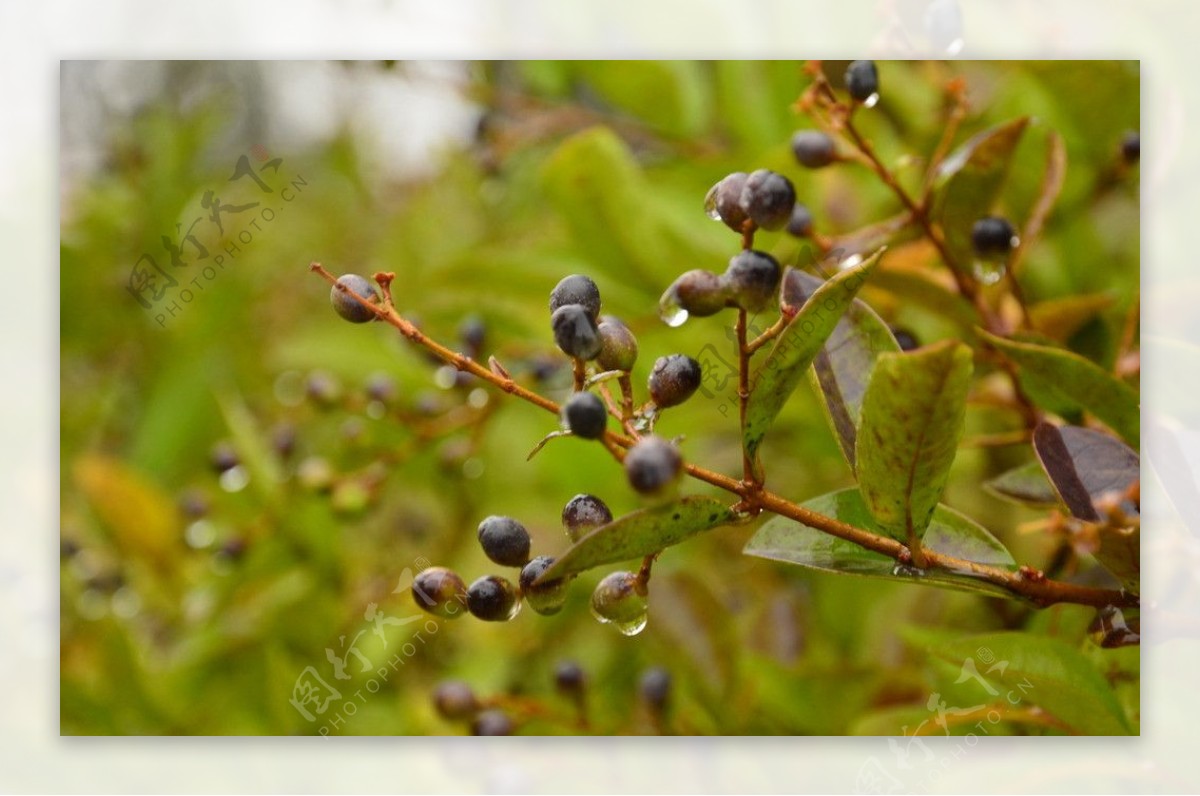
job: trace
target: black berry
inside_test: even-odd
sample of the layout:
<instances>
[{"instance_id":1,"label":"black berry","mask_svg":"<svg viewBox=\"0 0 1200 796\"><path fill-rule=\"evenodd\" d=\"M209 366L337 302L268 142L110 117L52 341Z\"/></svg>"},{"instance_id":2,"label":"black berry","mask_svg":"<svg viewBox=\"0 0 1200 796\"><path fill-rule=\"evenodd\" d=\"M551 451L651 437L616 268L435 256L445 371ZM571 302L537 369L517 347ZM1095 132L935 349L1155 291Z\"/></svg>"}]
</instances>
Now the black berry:
<instances>
[{"instance_id":1,"label":"black berry","mask_svg":"<svg viewBox=\"0 0 1200 796\"><path fill-rule=\"evenodd\" d=\"M982 256L995 256L1008 254L1012 249L1016 235L1014 228L1006 219L993 216L988 216L980 219L973 224L971 236L972 243L976 253Z\"/></svg>"},{"instance_id":2,"label":"black berry","mask_svg":"<svg viewBox=\"0 0 1200 796\"><path fill-rule=\"evenodd\" d=\"M658 436L650 435L642 438L630 449L624 461L624 465L629 483L637 492L647 495L658 494L677 480L683 469L682 458L675 446Z\"/></svg>"},{"instance_id":3,"label":"black berry","mask_svg":"<svg viewBox=\"0 0 1200 796\"><path fill-rule=\"evenodd\" d=\"M611 511L603 501L594 496L586 494L579 494L570 500L563 509L561 517L564 528L572 541L576 541L595 528L612 523L613 515Z\"/></svg>"},{"instance_id":4,"label":"black berry","mask_svg":"<svg viewBox=\"0 0 1200 796\"><path fill-rule=\"evenodd\" d=\"M556 688L562 693L570 695L577 695L583 691L586 681L586 676L581 666L576 661L562 661L557 664L554 675Z\"/></svg>"},{"instance_id":5,"label":"black berry","mask_svg":"<svg viewBox=\"0 0 1200 796\"><path fill-rule=\"evenodd\" d=\"M240 458L231 443L226 441L222 441L215 444L212 449L210 456L211 463L214 470L218 473L222 473L235 467L240 463Z\"/></svg>"},{"instance_id":6,"label":"black berry","mask_svg":"<svg viewBox=\"0 0 1200 796\"><path fill-rule=\"evenodd\" d=\"M434 689L433 700L436 709L443 718L453 721L471 718L479 708L479 703L472 689L467 683L457 680L448 680L439 683Z\"/></svg>"},{"instance_id":7,"label":"black berry","mask_svg":"<svg viewBox=\"0 0 1200 796\"><path fill-rule=\"evenodd\" d=\"M1122 158L1128 163L1133 163L1138 161L1140 157L1140 134L1136 131L1128 131L1123 135L1120 146Z\"/></svg>"},{"instance_id":8,"label":"black berry","mask_svg":"<svg viewBox=\"0 0 1200 796\"><path fill-rule=\"evenodd\" d=\"M477 537L486 556L495 563L505 566L520 567L529 561L531 542L529 533L521 523L510 517L492 515L484 519L478 526Z\"/></svg>"},{"instance_id":9,"label":"black berry","mask_svg":"<svg viewBox=\"0 0 1200 796\"><path fill-rule=\"evenodd\" d=\"M649 393L656 406L663 408L675 406L684 402L693 395L700 385L702 378L701 367L699 362L683 354L674 354L658 358L655 362L648 380Z\"/></svg>"},{"instance_id":10,"label":"black berry","mask_svg":"<svg viewBox=\"0 0 1200 796\"><path fill-rule=\"evenodd\" d=\"M742 191L748 175L743 172L736 172L726 176L711 188L705 198L705 207L709 215L721 221L735 231L741 232L745 221L749 218L742 203Z\"/></svg>"},{"instance_id":11,"label":"black berry","mask_svg":"<svg viewBox=\"0 0 1200 796\"><path fill-rule=\"evenodd\" d=\"M639 694L643 701L654 711L658 713L664 712L669 705L672 682L670 674L667 670L661 667L651 667L644 672L639 681Z\"/></svg>"},{"instance_id":12,"label":"black berry","mask_svg":"<svg viewBox=\"0 0 1200 796\"><path fill-rule=\"evenodd\" d=\"M479 713L472 722L471 729L472 735L479 736L504 736L511 735L515 728L513 720L503 711L496 709L489 709Z\"/></svg>"},{"instance_id":13,"label":"black berry","mask_svg":"<svg viewBox=\"0 0 1200 796\"><path fill-rule=\"evenodd\" d=\"M456 572L444 567L430 567L418 573L413 582L411 589L414 601L418 607L434 615L449 618L461 615L461 606L467 601L467 590L464 582Z\"/></svg>"},{"instance_id":14,"label":"black berry","mask_svg":"<svg viewBox=\"0 0 1200 796\"><path fill-rule=\"evenodd\" d=\"M920 343L913 333L903 328L897 327L893 327L891 331L901 351L910 351L919 347Z\"/></svg>"},{"instance_id":15,"label":"black berry","mask_svg":"<svg viewBox=\"0 0 1200 796\"><path fill-rule=\"evenodd\" d=\"M578 392L571 395L562 407L562 417L567 428L576 436L586 439L597 439L604 435L607 422L607 412L603 401L591 392Z\"/></svg>"},{"instance_id":16,"label":"black berry","mask_svg":"<svg viewBox=\"0 0 1200 796\"><path fill-rule=\"evenodd\" d=\"M482 319L477 316L467 316L459 326L458 333L467 354L473 358L477 358L484 344L486 336L486 327Z\"/></svg>"},{"instance_id":17,"label":"black berry","mask_svg":"<svg viewBox=\"0 0 1200 796\"><path fill-rule=\"evenodd\" d=\"M520 571L519 582L524 599L535 612L542 615L551 615L559 612L566 600L569 578L559 578L535 585L535 581L554 563L555 558L547 556L538 556L531 561Z\"/></svg>"},{"instance_id":18,"label":"black berry","mask_svg":"<svg viewBox=\"0 0 1200 796\"><path fill-rule=\"evenodd\" d=\"M602 350L602 343L595 320L581 304L568 304L556 309L551 318L551 325L556 343L563 352L576 359L587 360L594 359Z\"/></svg>"},{"instance_id":19,"label":"black berry","mask_svg":"<svg viewBox=\"0 0 1200 796\"><path fill-rule=\"evenodd\" d=\"M396 382L389 375L382 373L375 373L370 376L365 385L366 394L372 400L387 404L394 400L397 394Z\"/></svg>"},{"instance_id":20,"label":"black berry","mask_svg":"<svg viewBox=\"0 0 1200 796\"><path fill-rule=\"evenodd\" d=\"M812 232L813 218L811 212L807 206L802 203L797 202L794 207L790 218L786 228L788 233L796 237L806 237Z\"/></svg>"},{"instance_id":21,"label":"black berry","mask_svg":"<svg viewBox=\"0 0 1200 796\"><path fill-rule=\"evenodd\" d=\"M376 317L372 310L335 285L331 287L330 298L331 304L339 316L353 323L363 323L372 320ZM364 277L354 274L347 274L337 278L337 283L351 292L372 303L378 302L378 298L374 286Z\"/></svg>"},{"instance_id":22,"label":"black berry","mask_svg":"<svg viewBox=\"0 0 1200 796\"><path fill-rule=\"evenodd\" d=\"M796 159L802 166L812 169L818 169L829 165L836 160L836 148L834 140L824 132L813 130L803 130L794 133L791 142L792 151Z\"/></svg>"},{"instance_id":23,"label":"black berry","mask_svg":"<svg viewBox=\"0 0 1200 796\"><path fill-rule=\"evenodd\" d=\"M598 318L601 305L600 293L594 281L583 275L570 275L561 280L552 291L550 298L549 306L552 313L557 312L560 308L570 305L579 305L583 307L594 321Z\"/></svg>"},{"instance_id":24,"label":"black berry","mask_svg":"<svg viewBox=\"0 0 1200 796\"><path fill-rule=\"evenodd\" d=\"M866 101L879 91L879 81L875 63L870 60L857 60L850 63L845 73L845 81L847 89L852 98L860 102Z\"/></svg>"},{"instance_id":25,"label":"black berry","mask_svg":"<svg viewBox=\"0 0 1200 796\"><path fill-rule=\"evenodd\" d=\"M743 187L740 201L746 212L758 227L768 230L777 230L786 225L790 217L796 198L792 183L784 176L766 169L760 169L751 173L746 179Z\"/></svg>"},{"instance_id":26,"label":"black berry","mask_svg":"<svg viewBox=\"0 0 1200 796\"><path fill-rule=\"evenodd\" d=\"M271 442L273 448L280 458L287 459L294 453L297 436L295 425L285 422L281 422L272 429Z\"/></svg>"},{"instance_id":27,"label":"black berry","mask_svg":"<svg viewBox=\"0 0 1200 796\"><path fill-rule=\"evenodd\" d=\"M660 304L670 302L687 311L691 316L704 317L714 315L727 306L728 291L720 276L707 270L696 269L684 273L669 287Z\"/></svg>"},{"instance_id":28,"label":"black berry","mask_svg":"<svg viewBox=\"0 0 1200 796\"><path fill-rule=\"evenodd\" d=\"M766 308L771 302L779 286L782 275L780 264L770 255L756 250L744 250L732 258L723 277L732 304L750 312L757 312Z\"/></svg>"},{"instance_id":29,"label":"black berry","mask_svg":"<svg viewBox=\"0 0 1200 796\"><path fill-rule=\"evenodd\" d=\"M519 612L520 602L514 587L507 579L493 575L488 575L475 580L467 590L467 608L472 615L484 621L509 621Z\"/></svg>"},{"instance_id":30,"label":"black berry","mask_svg":"<svg viewBox=\"0 0 1200 796\"><path fill-rule=\"evenodd\" d=\"M636 338L624 323L612 316L603 316L597 327L602 347L596 358L596 362L602 370L609 371L616 370L629 372L637 361L638 349Z\"/></svg>"},{"instance_id":31,"label":"black berry","mask_svg":"<svg viewBox=\"0 0 1200 796\"><path fill-rule=\"evenodd\" d=\"M305 387L307 397L321 407L329 407L338 402L342 396L342 387L338 380L331 374L322 370L314 370L308 376Z\"/></svg>"}]
</instances>

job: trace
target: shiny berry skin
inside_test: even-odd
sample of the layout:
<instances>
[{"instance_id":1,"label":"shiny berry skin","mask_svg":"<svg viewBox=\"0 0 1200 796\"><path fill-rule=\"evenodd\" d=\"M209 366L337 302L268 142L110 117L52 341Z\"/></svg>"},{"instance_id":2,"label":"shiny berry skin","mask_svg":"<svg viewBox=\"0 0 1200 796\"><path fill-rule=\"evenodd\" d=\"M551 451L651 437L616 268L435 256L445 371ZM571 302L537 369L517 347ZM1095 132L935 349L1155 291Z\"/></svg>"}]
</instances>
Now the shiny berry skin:
<instances>
[{"instance_id":1,"label":"shiny berry skin","mask_svg":"<svg viewBox=\"0 0 1200 796\"><path fill-rule=\"evenodd\" d=\"M465 682L458 680L447 680L439 683L434 689L433 700L436 709L443 718L453 721L471 718L479 708L479 703L471 687Z\"/></svg>"},{"instance_id":2,"label":"shiny berry skin","mask_svg":"<svg viewBox=\"0 0 1200 796\"><path fill-rule=\"evenodd\" d=\"M570 500L563 509L561 517L564 528L572 541L576 541L580 538L596 528L609 524L613 521L613 515L611 511L603 501L594 496L586 494L579 494Z\"/></svg>"},{"instance_id":3,"label":"shiny berry skin","mask_svg":"<svg viewBox=\"0 0 1200 796\"><path fill-rule=\"evenodd\" d=\"M791 148L796 159L802 166L812 169L822 168L831 164L836 160L836 146L834 141L830 136L823 132L815 130L801 130L793 134L791 141Z\"/></svg>"},{"instance_id":4,"label":"shiny berry skin","mask_svg":"<svg viewBox=\"0 0 1200 796\"><path fill-rule=\"evenodd\" d=\"M675 482L679 477L683 469L683 460L676 447L660 437L653 435L648 435L639 440L627 453L624 464L628 480L634 490L644 495L656 495Z\"/></svg>"},{"instance_id":5,"label":"shiny berry skin","mask_svg":"<svg viewBox=\"0 0 1200 796\"><path fill-rule=\"evenodd\" d=\"M485 554L491 561L504 566L521 567L529 561L531 541L528 531L521 523L510 517L492 515L485 518L479 525L477 531L477 538Z\"/></svg>"},{"instance_id":6,"label":"shiny berry skin","mask_svg":"<svg viewBox=\"0 0 1200 796\"><path fill-rule=\"evenodd\" d=\"M605 621L619 625L638 621L645 617L646 605L645 594L639 588L637 577L634 573L626 571L617 571L609 574L598 583L591 597L591 609L595 615Z\"/></svg>"},{"instance_id":7,"label":"shiny berry skin","mask_svg":"<svg viewBox=\"0 0 1200 796\"><path fill-rule=\"evenodd\" d=\"M672 683L670 673L662 667L651 667L644 672L639 680L639 694L642 700L654 711L660 713L666 710L670 700L671 688Z\"/></svg>"},{"instance_id":8,"label":"shiny berry skin","mask_svg":"<svg viewBox=\"0 0 1200 796\"><path fill-rule=\"evenodd\" d=\"M850 63L845 73L845 81L847 89L852 98L860 102L865 101L879 91L879 80L875 63L870 60L857 60Z\"/></svg>"},{"instance_id":9,"label":"shiny berry skin","mask_svg":"<svg viewBox=\"0 0 1200 796\"><path fill-rule=\"evenodd\" d=\"M512 734L515 729L514 721L505 713L498 709L489 709L478 713L471 725L471 734L477 736L507 736Z\"/></svg>"},{"instance_id":10,"label":"shiny berry skin","mask_svg":"<svg viewBox=\"0 0 1200 796\"><path fill-rule=\"evenodd\" d=\"M913 333L905 329L898 327L893 327L891 331L901 351L912 351L920 346L919 342Z\"/></svg>"},{"instance_id":11,"label":"shiny berry skin","mask_svg":"<svg viewBox=\"0 0 1200 796\"><path fill-rule=\"evenodd\" d=\"M766 169L760 169L753 172L747 177L743 187L740 201L746 212L758 227L767 230L777 230L785 226L790 218L796 199L794 188L790 180L782 175Z\"/></svg>"},{"instance_id":12,"label":"shiny berry skin","mask_svg":"<svg viewBox=\"0 0 1200 796\"><path fill-rule=\"evenodd\" d=\"M602 351L602 342L595 320L581 304L568 304L558 308L552 315L551 324L556 344L567 355L580 360L592 360Z\"/></svg>"},{"instance_id":13,"label":"shiny berry skin","mask_svg":"<svg viewBox=\"0 0 1200 796\"><path fill-rule=\"evenodd\" d=\"M798 202L794 206L793 211L786 228L788 233L796 237L806 237L811 234L813 223L813 219L812 214L808 207L802 203Z\"/></svg>"},{"instance_id":14,"label":"shiny berry skin","mask_svg":"<svg viewBox=\"0 0 1200 796\"><path fill-rule=\"evenodd\" d=\"M591 392L576 392L564 404L562 410L563 421L572 434L584 439L598 439L604 435L607 423L607 412L603 401Z\"/></svg>"},{"instance_id":15,"label":"shiny berry skin","mask_svg":"<svg viewBox=\"0 0 1200 796\"><path fill-rule=\"evenodd\" d=\"M598 318L601 305L600 291L594 281L585 275L570 275L561 280L553 290L550 297L549 306L552 314L564 306L573 305L579 305L583 307L594 321Z\"/></svg>"},{"instance_id":16,"label":"shiny berry skin","mask_svg":"<svg viewBox=\"0 0 1200 796\"><path fill-rule=\"evenodd\" d=\"M684 402L693 395L700 385L702 378L701 366L698 361L682 354L674 354L658 358L655 362L648 380L648 386L651 399L660 409L678 405Z\"/></svg>"},{"instance_id":17,"label":"shiny berry skin","mask_svg":"<svg viewBox=\"0 0 1200 796\"><path fill-rule=\"evenodd\" d=\"M467 590L464 582L456 572L444 567L430 567L417 574L411 587L412 596L416 605L430 614L446 618L456 617L462 614L462 607L467 601Z\"/></svg>"},{"instance_id":18,"label":"shiny berry skin","mask_svg":"<svg viewBox=\"0 0 1200 796\"><path fill-rule=\"evenodd\" d=\"M669 287L667 292L677 305L695 317L706 317L716 314L727 306L728 291L720 276L707 270L695 269L684 273Z\"/></svg>"},{"instance_id":19,"label":"shiny berry skin","mask_svg":"<svg viewBox=\"0 0 1200 796\"><path fill-rule=\"evenodd\" d=\"M538 556L524 566L519 576L519 584L525 600L533 611L542 615L552 615L558 613L565 603L569 578L559 578L535 585L535 581L554 563L555 558L547 556Z\"/></svg>"},{"instance_id":20,"label":"shiny berry skin","mask_svg":"<svg viewBox=\"0 0 1200 796\"><path fill-rule=\"evenodd\" d=\"M581 666L576 661L562 661L557 664L554 675L556 688L562 693L572 695L582 693L586 683L586 676Z\"/></svg>"},{"instance_id":21,"label":"shiny berry skin","mask_svg":"<svg viewBox=\"0 0 1200 796\"><path fill-rule=\"evenodd\" d=\"M601 343L601 349L595 360L603 371L619 370L629 372L637 361L638 347L636 338L624 323L612 316L602 316L597 328Z\"/></svg>"},{"instance_id":22,"label":"shiny berry skin","mask_svg":"<svg viewBox=\"0 0 1200 796\"><path fill-rule=\"evenodd\" d=\"M375 313L342 290L335 286L331 286L330 300L333 307L339 316L353 323L364 323L372 320L376 317ZM339 277L337 283L353 293L373 303L378 301L378 297L374 287L366 278L355 274L347 274Z\"/></svg>"},{"instance_id":23,"label":"shiny berry skin","mask_svg":"<svg viewBox=\"0 0 1200 796\"><path fill-rule=\"evenodd\" d=\"M493 575L486 575L473 582L467 591L467 606L470 613L477 618L486 621L509 621L519 612L520 602L515 588L507 579Z\"/></svg>"},{"instance_id":24,"label":"shiny berry skin","mask_svg":"<svg viewBox=\"0 0 1200 796\"><path fill-rule=\"evenodd\" d=\"M1012 249L1016 232L1010 223L1004 218L989 216L980 219L973 224L971 235L972 243L976 253L982 256L998 256L1007 255Z\"/></svg>"},{"instance_id":25,"label":"shiny berry skin","mask_svg":"<svg viewBox=\"0 0 1200 796\"><path fill-rule=\"evenodd\" d=\"M1132 163L1137 162L1140 158L1140 134L1136 131L1128 131L1123 135L1120 146L1122 158L1128 163Z\"/></svg>"},{"instance_id":26,"label":"shiny berry skin","mask_svg":"<svg viewBox=\"0 0 1200 796\"><path fill-rule=\"evenodd\" d=\"M705 198L705 206L720 220L736 232L741 232L745 221L749 218L742 203L742 192L748 175L743 172L735 172L726 176L712 187Z\"/></svg>"},{"instance_id":27,"label":"shiny berry skin","mask_svg":"<svg viewBox=\"0 0 1200 796\"><path fill-rule=\"evenodd\" d=\"M744 250L731 259L723 279L729 293L729 300L733 305L750 312L758 312L770 305L782 279L782 271L780 265L771 255L756 250Z\"/></svg>"}]
</instances>

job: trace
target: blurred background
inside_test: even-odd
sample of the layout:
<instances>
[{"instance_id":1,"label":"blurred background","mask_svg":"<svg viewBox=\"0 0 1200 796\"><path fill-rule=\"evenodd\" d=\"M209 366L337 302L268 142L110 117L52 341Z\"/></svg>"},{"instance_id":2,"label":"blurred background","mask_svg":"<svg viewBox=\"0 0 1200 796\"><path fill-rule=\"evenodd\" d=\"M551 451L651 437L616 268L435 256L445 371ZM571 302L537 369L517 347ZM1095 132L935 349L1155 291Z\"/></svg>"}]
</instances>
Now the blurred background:
<instances>
[{"instance_id":1,"label":"blurred background","mask_svg":"<svg viewBox=\"0 0 1200 796\"><path fill-rule=\"evenodd\" d=\"M928 717L925 700L955 678L906 641L913 627L965 633L1016 627L1080 642L1093 612L1073 606L1038 611L973 595L820 574L739 555L755 525L721 530L667 551L654 569L648 629L628 639L590 618L586 598L606 569L579 577L561 614L542 618L527 609L509 624L419 619L406 587L429 564L452 566L468 581L496 570L474 543L476 524L489 513L517 516L533 534L535 555L566 549L559 512L572 495L590 491L622 515L640 504L602 447L560 439L526 463L530 448L557 424L551 416L440 368L382 324L350 326L330 311L327 285L306 270L316 260L335 273L394 271L396 306L438 341L498 358L515 376L558 401L570 390L570 370L550 338L546 298L561 276L585 272L599 283L606 311L624 319L639 337L638 386L659 354L731 351L726 318L698 319L671 330L656 317L658 295L682 271L723 268L739 240L701 209L706 190L729 171L771 168L790 176L822 235L841 235L896 213L894 197L861 166L802 171L787 146L792 131L812 125L792 107L806 83L802 62L371 62L64 62L61 74L61 731L66 734L449 734L466 728L437 716L430 694L446 678L464 679L483 697L503 697L529 733L828 734L901 732L902 716ZM1000 209L1024 219L1040 191L1048 131L1064 136L1069 164L1062 196L1022 274L1031 303L1104 294L1104 309L1063 332L1063 344L1109 365L1139 282L1138 180L1119 166L1121 135L1139 127L1139 70L1133 62L885 62L879 64L883 99L859 123L900 178L917 185L946 124L946 82L963 77L972 107L956 140L1023 114L1036 119L1016 154ZM764 453L772 489L799 501L853 483L813 394L803 387L791 401ZM960 452L946 502L986 524L1023 562L1044 563L1052 541L1020 529L1039 516L990 496L979 483L1029 458L1024 448L976 448ZM735 383L725 381L666 414L658 430L682 436L688 460L732 475L740 469ZM892 281L863 295L888 321L926 342L963 334L952 313ZM638 679L652 666L671 673L673 702L664 724L639 700ZM586 727L552 675L561 660L577 661L587 675ZM1104 653L1121 675L1117 693L1137 715L1137 649ZM756 243L790 265L810 256L803 241L767 232ZM993 431L1001 422L982 406L968 412L968 435ZM901 248L895 259L915 268L931 256L918 245ZM296 696L326 688L325 709Z\"/></svg>"}]
</instances>

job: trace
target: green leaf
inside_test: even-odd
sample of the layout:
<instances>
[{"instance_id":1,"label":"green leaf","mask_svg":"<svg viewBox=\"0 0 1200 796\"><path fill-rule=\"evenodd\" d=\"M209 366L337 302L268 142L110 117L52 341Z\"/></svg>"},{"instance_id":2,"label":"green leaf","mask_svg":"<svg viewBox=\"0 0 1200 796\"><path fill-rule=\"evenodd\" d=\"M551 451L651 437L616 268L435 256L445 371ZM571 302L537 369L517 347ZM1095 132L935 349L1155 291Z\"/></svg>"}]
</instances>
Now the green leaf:
<instances>
[{"instance_id":1,"label":"green leaf","mask_svg":"<svg viewBox=\"0 0 1200 796\"><path fill-rule=\"evenodd\" d=\"M972 370L972 351L957 341L944 341L907 353L891 353L880 355L865 394L856 448L859 485L870 511L886 534L908 545L916 557L920 540L943 493L963 429L967 394Z\"/></svg>"},{"instance_id":2,"label":"green leaf","mask_svg":"<svg viewBox=\"0 0 1200 796\"><path fill-rule=\"evenodd\" d=\"M975 661L976 671L991 683L994 694L980 687L980 699L1018 700L1040 706L1080 734L1095 735L1128 735L1133 731L1113 690L1096 666L1080 651L1058 639L1046 637L1034 637L1022 632L1001 632L922 644L930 654L955 665L962 666L969 660Z\"/></svg>"},{"instance_id":3,"label":"green leaf","mask_svg":"<svg viewBox=\"0 0 1200 796\"><path fill-rule=\"evenodd\" d=\"M872 309L859 299L854 299L813 361L810 378L821 395L832 430L851 468L855 467L855 445L863 397L876 361L880 354L900 350L889 328ZM784 279L781 291L784 306L800 306L825 283L815 276L796 270L789 270Z\"/></svg>"},{"instance_id":4,"label":"green leaf","mask_svg":"<svg viewBox=\"0 0 1200 796\"><path fill-rule=\"evenodd\" d=\"M272 451L269 444L256 419L239 394L231 391L217 394L217 400L234 442L235 447L245 463L250 475L251 483L269 506L278 506L282 493L281 486L283 479L279 463Z\"/></svg>"},{"instance_id":5,"label":"green leaf","mask_svg":"<svg viewBox=\"0 0 1200 796\"><path fill-rule=\"evenodd\" d=\"M1039 333L1059 342L1064 343L1089 322L1114 304L1113 295L1101 293L1066 297L1039 302L1029 307L1029 314L1032 327Z\"/></svg>"},{"instance_id":6,"label":"green leaf","mask_svg":"<svg viewBox=\"0 0 1200 796\"><path fill-rule=\"evenodd\" d=\"M1028 373L1036 379L1042 388L1052 390L1055 398L1090 412L1110 427L1131 445L1138 446L1140 438L1140 413L1138 392L1091 361L1071 352L1047 346L1010 340L981 331L980 335L1019 367L1022 373Z\"/></svg>"},{"instance_id":7,"label":"green leaf","mask_svg":"<svg viewBox=\"0 0 1200 796\"><path fill-rule=\"evenodd\" d=\"M940 570L922 571L898 570L894 559L783 517L774 517L759 528L743 550L744 554L839 574L849 574L931 585L1016 599L1013 594L997 586L967 575ZM1016 563L1005 547L982 526L945 505L937 505L922 545L940 554L1011 570L1016 569ZM876 533L882 532L868 510L859 489L850 488L817 497L804 503L805 508Z\"/></svg>"},{"instance_id":8,"label":"green leaf","mask_svg":"<svg viewBox=\"0 0 1200 796\"><path fill-rule=\"evenodd\" d=\"M602 565L651 555L700 533L735 521L735 515L726 505L714 499L700 496L690 496L673 503L632 512L592 531L569 548L540 578L542 582L577 573Z\"/></svg>"},{"instance_id":9,"label":"green leaf","mask_svg":"<svg viewBox=\"0 0 1200 796\"><path fill-rule=\"evenodd\" d=\"M1029 121L1026 116L977 134L951 153L939 166L934 186L933 218L943 229L947 248L960 267L967 268L974 257L971 241L971 229L978 219L989 214L1003 186L1012 156Z\"/></svg>"},{"instance_id":10,"label":"green leaf","mask_svg":"<svg viewBox=\"0 0 1200 796\"><path fill-rule=\"evenodd\" d=\"M743 431L743 444L746 455L758 466L758 450L765 435L792 393L864 283L878 263L885 250L881 249L856 266L841 271L818 288L799 310L780 334L753 379ZM790 269L785 274L785 280L789 279Z\"/></svg>"},{"instance_id":11,"label":"green leaf","mask_svg":"<svg viewBox=\"0 0 1200 796\"><path fill-rule=\"evenodd\" d=\"M1060 502L1058 495L1039 462L1034 461L1010 470L984 484L985 489L1003 498L1035 508L1048 508L1058 506Z\"/></svg>"}]
</instances>

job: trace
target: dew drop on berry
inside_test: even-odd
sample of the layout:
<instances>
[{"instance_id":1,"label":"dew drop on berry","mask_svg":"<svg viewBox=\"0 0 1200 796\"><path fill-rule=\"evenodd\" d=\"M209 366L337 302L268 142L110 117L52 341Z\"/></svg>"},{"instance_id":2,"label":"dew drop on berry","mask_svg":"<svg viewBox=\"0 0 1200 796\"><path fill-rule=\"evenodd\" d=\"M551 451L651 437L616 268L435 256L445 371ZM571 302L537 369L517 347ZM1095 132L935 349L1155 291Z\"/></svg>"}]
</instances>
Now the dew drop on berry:
<instances>
[{"instance_id":1,"label":"dew drop on berry","mask_svg":"<svg viewBox=\"0 0 1200 796\"><path fill-rule=\"evenodd\" d=\"M978 282L986 286L994 285L1002 279L1007 271L1006 257L979 257L972 262L972 273Z\"/></svg>"},{"instance_id":2,"label":"dew drop on berry","mask_svg":"<svg viewBox=\"0 0 1200 796\"><path fill-rule=\"evenodd\" d=\"M910 565L900 564L896 564L892 570L892 575L899 577L908 577L917 578L924 577L925 571L919 568Z\"/></svg>"},{"instance_id":3,"label":"dew drop on berry","mask_svg":"<svg viewBox=\"0 0 1200 796\"><path fill-rule=\"evenodd\" d=\"M677 293L673 290L669 290L662 298L659 305L659 315L661 320L670 327L675 328L681 326L688 320L689 312L681 306Z\"/></svg>"},{"instance_id":4,"label":"dew drop on berry","mask_svg":"<svg viewBox=\"0 0 1200 796\"><path fill-rule=\"evenodd\" d=\"M592 614L601 624L610 624L623 635L628 636L638 635L645 629L648 623L648 607L642 598L642 604L639 612L622 620L618 621L602 617L593 607Z\"/></svg>"},{"instance_id":5,"label":"dew drop on berry","mask_svg":"<svg viewBox=\"0 0 1200 796\"><path fill-rule=\"evenodd\" d=\"M877 104L880 98L879 92L872 92L861 104L866 108L872 108Z\"/></svg>"},{"instance_id":6,"label":"dew drop on berry","mask_svg":"<svg viewBox=\"0 0 1200 796\"><path fill-rule=\"evenodd\" d=\"M705 197L704 202L704 211L709 218L716 221L723 221L718 209L717 202L717 194L721 184L719 183L711 188Z\"/></svg>"}]
</instances>

